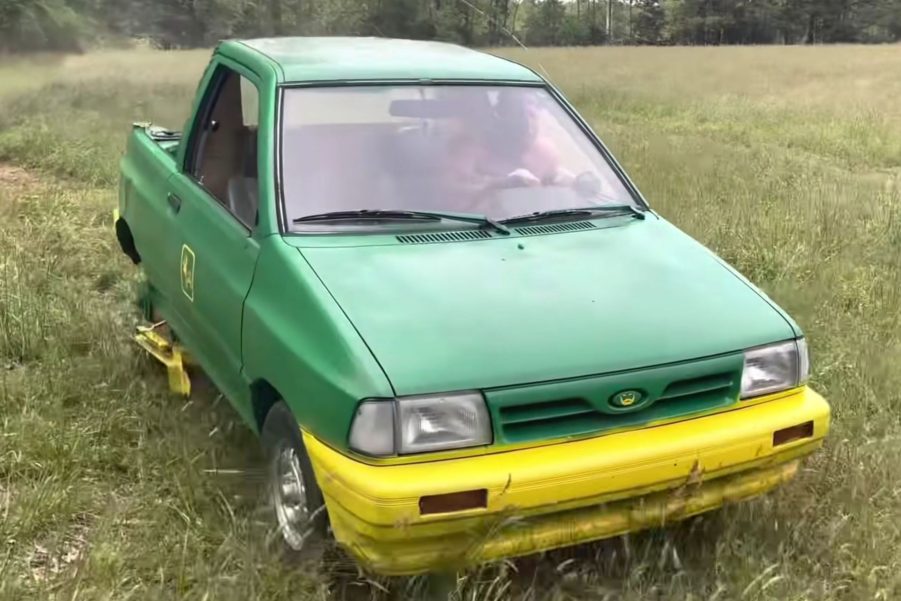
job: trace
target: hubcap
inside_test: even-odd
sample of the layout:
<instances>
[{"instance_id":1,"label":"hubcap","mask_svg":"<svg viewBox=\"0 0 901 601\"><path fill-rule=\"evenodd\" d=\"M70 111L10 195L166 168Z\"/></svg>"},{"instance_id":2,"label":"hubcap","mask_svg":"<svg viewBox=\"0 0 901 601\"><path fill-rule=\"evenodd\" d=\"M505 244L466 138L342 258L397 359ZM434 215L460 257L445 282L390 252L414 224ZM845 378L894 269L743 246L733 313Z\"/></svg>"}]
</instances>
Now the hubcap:
<instances>
[{"instance_id":1,"label":"hubcap","mask_svg":"<svg viewBox=\"0 0 901 601\"><path fill-rule=\"evenodd\" d=\"M289 547L295 550L300 550L303 545L309 521L309 516L306 493L301 466L294 448L290 446L285 446L279 450L275 462L275 473L272 482L272 496L279 528L285 541Z\"/></svg>"}]
</instances>

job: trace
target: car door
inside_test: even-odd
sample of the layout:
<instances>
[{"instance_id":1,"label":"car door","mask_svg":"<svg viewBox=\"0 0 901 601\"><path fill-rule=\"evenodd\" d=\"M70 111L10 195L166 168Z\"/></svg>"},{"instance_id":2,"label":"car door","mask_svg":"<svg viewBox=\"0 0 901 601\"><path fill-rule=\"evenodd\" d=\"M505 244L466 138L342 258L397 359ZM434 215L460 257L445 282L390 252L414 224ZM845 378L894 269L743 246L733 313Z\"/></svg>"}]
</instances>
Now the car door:
<instances>
[{"instance_id":1,"label":"car door","mask_svg":"<svg viewBox=\"0 0 901 601\"><path fill-rule=\"evenodd\" d=\"M178 250L173 238L175 215L167 199L169 180L178 167L172 155L159 145L150 142L146 148L136 148L135 137L142 134L132 134L129 140L129 147L121 161L121 174L119 208L121 220L116 222L116 233L124 251L132 241L146 277L148 301L168 315L169 300L178 289ZM147 316L156 320L160 313Z\"/></svg>"},{"instance_id":2,"label":"car door","mask_svg":"<svg viewBox=\"0 0 901 601\"><path fill-rule=\"evenodd\" d=\"M186 330L178 333L220 390L235 402L244 400L247 390L242 381L241 333L243 305L251 284L259 250L258 242L253 236L258 216L257 153L258 93L259 80L241 66L219 56L206 96L196 114L187 142L182 168L170 178L171 200L177 215L174 221L179 243L179 273L181 292L175 304Z\"/></svg>"}]
</instances>

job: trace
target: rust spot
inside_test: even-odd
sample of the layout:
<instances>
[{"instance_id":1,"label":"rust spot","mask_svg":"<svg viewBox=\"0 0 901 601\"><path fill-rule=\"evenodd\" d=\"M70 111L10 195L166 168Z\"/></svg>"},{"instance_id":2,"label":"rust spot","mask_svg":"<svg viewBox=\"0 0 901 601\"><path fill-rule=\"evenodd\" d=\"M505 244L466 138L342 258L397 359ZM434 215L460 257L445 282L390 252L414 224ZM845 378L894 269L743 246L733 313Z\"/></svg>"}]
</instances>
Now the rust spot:
<instances>
[{"instance_id":1,"label":"rust spot","mask_svg":"<svg viewBox=\"0 0 901 601\"><path fill-rule=\"evenodd\" d=\"M409 527L412 521L410 516L402 516L394 523L394 527L400 529L405 529Z\"/></svg>"},{"instance_id":2,"label":"rust spot","mask_svg":"<svg viewBox=\"0 0 901 601\"><path fill-rule=\"evenodd\" d=\"M699 460L695 460L686 483L687 486L700 486L703 482L703 475L704 471L700 465Z\"/></svg>"}]
</instances>

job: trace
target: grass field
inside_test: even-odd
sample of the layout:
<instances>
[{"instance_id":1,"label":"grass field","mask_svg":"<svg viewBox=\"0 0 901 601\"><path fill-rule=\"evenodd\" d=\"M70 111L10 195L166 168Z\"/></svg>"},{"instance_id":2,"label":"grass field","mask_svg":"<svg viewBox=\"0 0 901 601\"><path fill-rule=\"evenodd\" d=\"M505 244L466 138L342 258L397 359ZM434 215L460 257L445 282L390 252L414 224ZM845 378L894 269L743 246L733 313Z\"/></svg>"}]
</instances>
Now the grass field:
<instances>
[{"instance_id":1,"label":"grass field","mask_svg":"<svg viewBox=\"0 0 901 601\"><path fill-rule=\"evenodd\" d=\"M547 71L607 141L657 210L730 261L784 306L806 330L812 347L814 385L834 404L834 428L825 449L808 462L800 477L772 495L662 530L486 567L459 579L460 599L588 600L593 599L889 600L901 598L901 107L901 47L544 50L512 54ZM129 335L139 316L131 304L138 275L114 245L110 215L115 203L118 160L130 121L149 119L180 128L209 52L156 52L137 50L0 62L0 559L0 599L403 599L420 590L420 579L369 581L345 561L305 565L289 564L270 548L261 522L255 441L223 400L206 391L187 403L167 394L164 375L130 345Z\"/></svg>"}]
</instances>

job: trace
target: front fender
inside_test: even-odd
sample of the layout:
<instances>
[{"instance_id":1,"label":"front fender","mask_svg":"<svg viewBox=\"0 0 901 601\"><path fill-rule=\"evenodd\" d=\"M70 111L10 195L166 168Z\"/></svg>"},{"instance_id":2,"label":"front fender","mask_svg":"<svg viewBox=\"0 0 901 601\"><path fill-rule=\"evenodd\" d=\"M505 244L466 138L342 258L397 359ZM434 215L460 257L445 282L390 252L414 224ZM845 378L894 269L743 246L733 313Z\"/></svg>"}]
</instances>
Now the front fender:
<instances>
[{"instance_id":1,"label":"front fender","mask_svg":"<svg viewBox=\"0 0 901 601\"><path fill-rule=\"evenodd\" d=\"M292 410L302 427L337 448L345 448L351 420L359 400L372 397L391 397L394 393L386 376L359 334L298 250L285 244L280 236L270 236L262 242L254 281L244 307L242 346L245 376L248 381L264 380L275 388Z\"/></svg>"}]
</instances>

